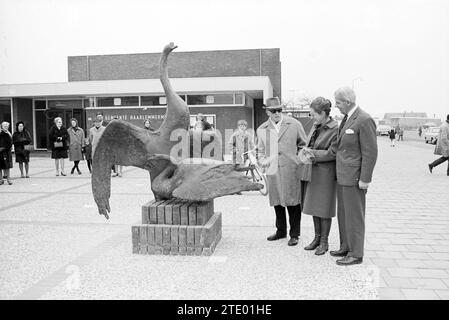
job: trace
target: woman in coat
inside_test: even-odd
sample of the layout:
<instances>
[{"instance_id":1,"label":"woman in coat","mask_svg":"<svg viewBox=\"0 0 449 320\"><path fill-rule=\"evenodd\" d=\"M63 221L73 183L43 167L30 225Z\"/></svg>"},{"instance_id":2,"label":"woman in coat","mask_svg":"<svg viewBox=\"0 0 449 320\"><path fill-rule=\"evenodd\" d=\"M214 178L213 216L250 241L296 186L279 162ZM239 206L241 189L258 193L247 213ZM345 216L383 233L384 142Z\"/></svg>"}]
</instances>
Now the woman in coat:
<instances>
[{"instance_id":1,"label":"woman in coat","mask_svg":"<svg viewBox=\"0 0 449 320\"><path fill-rule=\"evenodd\" d=\"M428 165L429 167L430 172L432 173L433 168L445 162L446 161L448 161L447 176L449 176L449 115L448 113L446 121L442 124L439 132L439 136L438 136L434 154L442 156L436 160L432 163Z\"/></svg>"},{"instance_id":2,"label":"woman in coat","mask_svg":"<svg viewBox=\"0 0 449 320\"><path fill-rule=\"evenodd\" d=\"M16 123L16 129L12 137L14 146L16 161L19 165L20 170L21 174L21 178L29 178L29 166L30 152L27 147L31 145L31 136L28 130L24 126L24 122L20 121ZM24 175L23 168L24 163L25 165L25 171L26 175Z\"/></svg>"},{"instance_id":3,"label":"woman in coat","mask_svg":"<svg viewBox=\"0 0 449 320\"><path fill-rule=\"evenodd\" d=\"M337 139L338 123L329 116L331 108L331 102L327 99L318 96L311 104L311 114L314 119L314 124L308 137L307 146L302 152L310 156L312 162L310 181L303 182L303 192L304 196L303 207L303 213L313 216L315 236L312 242L304 250L316 250L315 255L323 255L328 249L328 238L330 231L332 218L336 215L336 156L335 151L332 145Z\"/></svg>"},{"instance_id":4,"label":"woman in coat","mask_svg":"<svg viewBox=\"0 0 449 320\"><path fill-rule=\"evenodd\" d=\"M9 123L5 121L1 123L0 132L0 185L4 184L4 178L6 178L8 184L12 186L12 182L10 178L10 170L13 166L11 149L13 144L12 143L12 137L9 131Z\"/></svg>"},{"instance_id":5,"label":"woman in coat","mask_svg":"<svg viewBox=\"0 0 449 320\"><path fill-rule=\"evenodd\" d=\"M76 169L79 175L82 174L78 166L80 161L84 160L82 150L85 144L84 139L84 133L83 129L78 126L78 122L75 118L71 118L71 127L67 130L70 138L69 151L69 160L74 162L74 165L71 170L72 175Z\"/></svg>"},{"instance_id":6,"label":"woman in coat","mask_svg":"<svg viewBox=\"0 0 449 320\"><path fill-rule=\"evenodd\" d=\"M62 125L62 118L58 117L54 119L55 125L51 128L49 136L49 140L51 145L52 150L52 154L51 158L56 160L55 161L56 176L62 175L63 176L67 176L64 172L64 159L68 158L67 150L69 145L70 139L67 129Z\"/></svg>"}]
</instances>

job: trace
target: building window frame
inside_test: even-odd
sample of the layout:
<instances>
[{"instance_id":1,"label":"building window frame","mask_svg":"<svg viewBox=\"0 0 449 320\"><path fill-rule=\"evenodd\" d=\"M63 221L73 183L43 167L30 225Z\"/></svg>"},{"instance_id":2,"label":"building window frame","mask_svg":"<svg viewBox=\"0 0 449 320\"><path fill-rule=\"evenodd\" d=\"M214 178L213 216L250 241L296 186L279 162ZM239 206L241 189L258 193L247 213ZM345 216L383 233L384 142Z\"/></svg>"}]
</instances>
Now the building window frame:
<instances>
[{"instance_id":1,"label":"building window frame","mask_svg":"<svg viewBox=\"0 0 449 320\"><path fill-rule=\"evenodd\" d=\"M33 128L33 149L36 150L47 150L47 148L37 148L36 129L36 110L38 110L40 112L46 112L44 111L48 110L48 99L44 99L34 98L32 100L32 104ZM45 109L36 109L35 106L35 102L37 101L45 101Z\"/></svg>"}]
</instances>

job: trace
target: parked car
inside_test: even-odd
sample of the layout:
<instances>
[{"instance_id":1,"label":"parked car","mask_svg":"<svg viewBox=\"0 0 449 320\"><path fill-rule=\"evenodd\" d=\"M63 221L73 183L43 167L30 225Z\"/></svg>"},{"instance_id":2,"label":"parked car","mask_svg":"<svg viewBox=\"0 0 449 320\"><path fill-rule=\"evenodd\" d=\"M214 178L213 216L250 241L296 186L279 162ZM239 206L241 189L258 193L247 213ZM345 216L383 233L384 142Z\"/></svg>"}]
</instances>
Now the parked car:
<instances>
[{"instance_id":1,"label":"parked car","mask_svg":"<svg viewBox=\"0 0 449 320\"><path fill-rule=\"evenodd\" d=\"M424 135L425 142L427 143L436 144L440 128L438 127L432 127L428 128Z\"/></svg>"},{"instance_id":2,"label":"parked car","mask_svg":"<svg viewBox=\"0 0 449 320\"><path fill-rule=\"evenodd\" d=\"M391 126L385 125L378 125L376 129L376 132L378 136L382 136L384 135L388 136L389 134L390 129L391 131Z\"/></svg>"}]
</instances>

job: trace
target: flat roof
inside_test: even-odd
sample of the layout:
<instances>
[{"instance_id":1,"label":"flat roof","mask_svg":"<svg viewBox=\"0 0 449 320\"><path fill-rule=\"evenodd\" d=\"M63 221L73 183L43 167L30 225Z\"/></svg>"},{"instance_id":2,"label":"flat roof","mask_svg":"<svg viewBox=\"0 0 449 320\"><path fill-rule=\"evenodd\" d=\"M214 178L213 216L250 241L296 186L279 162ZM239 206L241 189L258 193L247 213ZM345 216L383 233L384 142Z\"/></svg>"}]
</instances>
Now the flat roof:
<instances>
[{"instance_id":1,"label":"flat roof","mask_svg":"<svg viewBox=\"0 0 449 320\"><path fill-rule=\"evenodd\" d=\"M8 84L0 85L0 98L50 97L73 96L96 96L153 94L164 93L162 86L159 79L134 79L130 80L115 80L93 81L76 81L52 83L12 84ZM177 92L208 92L237 91L250 92L253 98L261 98L265 99L273 96L273 87L268 76L248 76L244 77L212 77L190 78L171 78L170 80L173 87Z\"/></svg>"}]
</instances>

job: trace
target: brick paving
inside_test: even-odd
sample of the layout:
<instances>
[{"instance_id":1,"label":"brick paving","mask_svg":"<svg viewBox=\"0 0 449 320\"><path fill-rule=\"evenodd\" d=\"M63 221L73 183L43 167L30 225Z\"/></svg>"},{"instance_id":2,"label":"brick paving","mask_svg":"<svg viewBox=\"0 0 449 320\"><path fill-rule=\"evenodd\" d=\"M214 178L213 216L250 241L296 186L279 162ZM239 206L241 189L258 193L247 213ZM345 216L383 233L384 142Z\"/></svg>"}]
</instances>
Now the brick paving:
<instances>
[{"instance_id":1,"label":"brick paving","mask_svg":"<svg viewBox=\"0 0 449 320\"><path fill-rule=\"evenodd\" d=\"M363 265L345 268L335 266L335 259L328 255L317 257L301 249L313 238L312 219L303 215L300 246L291 248L282 242L268 243L264 238L273 231L274 214L268 206L268 200L255 193L215 199L216 211L223 211L223 237L210 261L203 257L156 257L132 255L131 250L131 225L140 222L141 205L150 200L148 174L140 169L124 168L125 178L113 178L111 204L113 212L109 221L98 215L91 193L89 175L54 177L52 160L41 156L32 158L30 179L20 179L17 165L12 172L15 183L11 186L0 186L0 299L107 298L216 298L353 299L449 299L449 179L443 166L436 168L431 176L425 164L435 159L432 146L419 141L406 140L391 148L386 137L379 137L379 157L372 184L367 196L367 225L365 261ZM81 273L82 290L68 290L63 286L77 272ZM367 270L373 272L377 295L373 295L372 288L362 284ZM338 227L334 219L330 237L331 250L338 247ZM285 289L285 279L297 284ZM186 268L194 268L191 272L184 275ZM171 278L165 280L163 271ZM150 288L158 288L157 295ZM314 272L318 267L322 274Z\"/></svg>"},{"instance_id":2,"label":"brick paving","mask_svg":"<svg viewBox=\"0 0 449 320\"><path fill-rule=\"evenodd\" d=\"M433 153L434 146L428 145L414 137L409 139L405 135L406 141L398 142L396 148L389 147L386 137L379 137L379 158L375 171L373 184L368 193L366 221L367 225L366 246L369 262L379 267L381 279L379 291L380 299L448 299L449 288L447 279L449 275L449 189L449 179L446 175L445 165L438 167L430 174L426 165L437 157Z\"/></svg>"}]
</instances>

